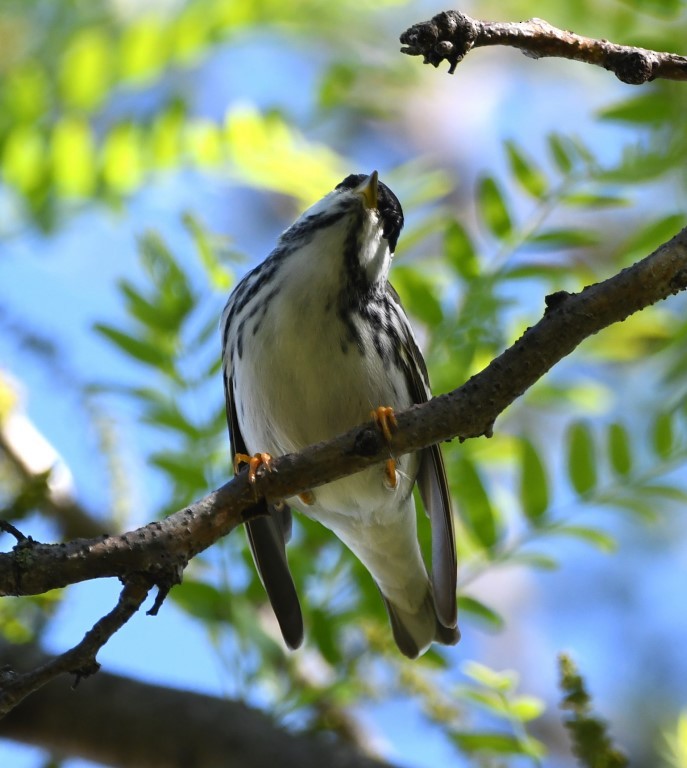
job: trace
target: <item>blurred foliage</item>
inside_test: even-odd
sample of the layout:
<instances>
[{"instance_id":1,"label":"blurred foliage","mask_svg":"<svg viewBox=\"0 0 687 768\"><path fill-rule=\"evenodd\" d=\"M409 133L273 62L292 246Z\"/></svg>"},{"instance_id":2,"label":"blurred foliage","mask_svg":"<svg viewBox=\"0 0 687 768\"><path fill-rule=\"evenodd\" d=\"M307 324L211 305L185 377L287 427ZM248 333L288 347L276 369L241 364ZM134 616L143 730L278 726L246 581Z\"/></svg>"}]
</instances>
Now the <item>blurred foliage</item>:
<instances>
[{"instance_id":1,"label":"blurred foliage","mask_svg":"<svg viewBox=\"0 0 687 768\"><path fill-rule=\"evenodd\" d=\"M443 77L396 53L402 2L262 3L191 0L136 10L134 3L6 0L0 20L0 175L2 195L12 200L15 216L0 231L57 232L80 210L109 205L124 218L132 197L155 178L211 179L260 190L271 229L327 191L369 153L359 150L377 133L391 145L408 140L399 129L424 77ZM403 202L408 217L391 277L423 340L436 393L452 389L481 369L542 314L546 293L579 290L648 254L687 223L683 205L687 151L684 85L661 82L630 91L598 111L600 124L626 126L628 140L615 159L565 125L522 142L505 135L500 158L479 158L474 184L427 157L403 163L383 176ZM478 628L499 633L509 625L479 581L499 568L518 567L528 574L561 567L560 541L567 538L609 553L617 548L618 523L650 525L687 502L686 317L683 296L600 333L575 353L577 368L564 364L523 396L497 423L493 439L445 446L448 473L457 508L461 626L465 635ZM305 652L286 654L241 534L195 559L169 599L208 629L240 694L273 710L282 720L315 730L331 728L332 712L398 696L411 697L472 765L542 764L547 746L532 734L537 723L553 716L544 702L519 691L518 676L471 660L452 670L453 651L434 648L416 663L397 656L376 588L364 570L323 528L298 517L289 554L295 581L303 598L307 637ZM226 479L230 466L219 370L217 322L226 294L249 263L206 219L201 192L196 209L186 212L175 236L151 229L138 239L138 275L118 280L121 313L99 318L93 332L119 354L123 369L93 374L82 390L100 403L123 402L143 428L147 465L163 489L158 516L178 509ZM309 115L230 101L211 116L197 103L195 88L203 63L259 34L312 51L318 74ZM679 52L687 27L684 5L674 0L561 3L479 3L479 16L504 19L537 16L582 33ZM39 634L53 613L40 601L2 609L3 633L18 642ZM581 680L567 667L565 682L576 753L582 755L590 718ZM20 518L41 508L34 495L44 477L18 487L0 463L0 482L8 511ZM48 329L33 341L49 340L44 358L59 358ZM420 520L421 544L429 549L429 531ZM534 78L544 63L525 62ZM276 209L283 197L289 198L289 214ZM113 459L109 437L99 447ZM641 376L649 386L624 387Z\"/></svg>"},{"instance_id":2,"label":"blurred foliage","mask_svg":"<svg viewBox=\"0 0 687 768\"><path fill-rule=\"evenodd\" d=\"M564 694L560 707L569 714L563 721L570 734L574 752L580 765L590 768L626 768L629 764L629 758L614 746L608 734L606 723L593 715L591 707L591 699L586 689L584 681L571 658L564 654L559 657L560 686Z\"/></svg>"}]
</instances>

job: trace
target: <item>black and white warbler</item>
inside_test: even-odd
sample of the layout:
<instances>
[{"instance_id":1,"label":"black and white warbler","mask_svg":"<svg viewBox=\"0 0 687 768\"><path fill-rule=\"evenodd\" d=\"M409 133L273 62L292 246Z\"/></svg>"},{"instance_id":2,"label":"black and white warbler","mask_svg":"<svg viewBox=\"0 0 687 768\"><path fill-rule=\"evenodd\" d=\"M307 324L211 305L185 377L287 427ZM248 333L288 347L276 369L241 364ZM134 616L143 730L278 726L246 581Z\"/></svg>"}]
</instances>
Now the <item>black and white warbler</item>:
<instances>
[{"instance_id":1,"label":"black and white warbler","mask_svg":"<svg viewBox=\"0 0 687 768\"><path fill-rule=\"evenodd\" d=\"M228 424L235 463L248 462L252 478L261 462L269 466L270 456L279 456L335 436L375 416L389 438L394 409L401 410L431 397L426 367L398 295L387 281L391 260L404 220L400 202L374 171L371 175L350 175L287 229L268 258L244 277L231 294L221 319L223 368ZM332 530L368 569L383 596L398 649L413 659L435 642L454 645L460 636L456 626L456 554L450 500L442 457L438 445L414 454L406 455L269 507L268 514L246 523L254 559L288 646L295 649L303 640L303 618L284 550L291 528L291 504ZM431 521L433 566L431 582L419 548L413 488L416 480Z\"/></svg>"}]
</instances>

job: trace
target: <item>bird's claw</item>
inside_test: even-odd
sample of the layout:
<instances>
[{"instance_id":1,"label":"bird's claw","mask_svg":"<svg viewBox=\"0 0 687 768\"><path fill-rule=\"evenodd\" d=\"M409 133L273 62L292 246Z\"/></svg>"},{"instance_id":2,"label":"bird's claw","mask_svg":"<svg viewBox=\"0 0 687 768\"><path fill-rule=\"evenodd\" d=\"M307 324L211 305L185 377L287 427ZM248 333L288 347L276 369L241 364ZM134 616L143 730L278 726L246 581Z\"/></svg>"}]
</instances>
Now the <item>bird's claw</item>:
<instances>
[{"instance_id":1,"label":"bird's claw","mask_svg":"<svg viewBox=\"0 0 687 768\"><path fill-rule=\"evenodd\" d=\"M392 440L392 430L397 428L397 420L394 413L394 408L387 406L381 406L371 412L371 417L381 431L386 442L390 444ZM386 461L385 468L385 473L388 486L392 489L396 488L398 482L396 468L396 462L392 457Z\"/></svg>"},{"instance_id":2,"label":"bird's claw","mask_svg":"<svg viewBox=\"0 0 687 768\"><path fill-rule=\"evenodd\" d=\"M381 431L387 443L391 443L392 439L392 429L397 428L397 421L392 407L386 406L379 406L378 408L372 411L370 415L372 420L376 423L378 427Z\"/></svg>"},{"instance_id":3,"label":"bird's claw","mask_svg":"<svg viewBox=\"0 0 687 768\"><path fill-rule=\"evenodd\" d=\"M257 473L262 466L268 471L273 471L272 464L272 455L264 453L257 453L252 456L247 454L239 453L235 454L233 462L234 468L234 475L238 474L239 467L243 464L248 464L248 478L250 483L254 485L256 481Z\"/></svg>"}]
</instances>

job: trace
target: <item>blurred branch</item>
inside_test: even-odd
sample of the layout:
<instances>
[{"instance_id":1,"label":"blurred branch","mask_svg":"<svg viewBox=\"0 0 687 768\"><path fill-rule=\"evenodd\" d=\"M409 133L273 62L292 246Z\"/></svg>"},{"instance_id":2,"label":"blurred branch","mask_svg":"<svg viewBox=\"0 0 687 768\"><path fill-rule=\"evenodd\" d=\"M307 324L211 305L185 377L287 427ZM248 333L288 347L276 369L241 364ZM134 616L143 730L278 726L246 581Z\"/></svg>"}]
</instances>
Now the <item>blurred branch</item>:
<instances>
[{"instance_id":1,"label":"blurred branch","mask_svg":"<svg viewBox=\"0 0 687 768\"><path fill-rule=\"evenodd\" d=\"M355 748L334 740L289 732L277 726L269 716L239 702L150 684L102 672L81 685L77 694L70 690L67 680L55 680L20 705L0 722L0 737L8 738L107 765L143 768L177 768L181 764L214 768L225 768L230 765L251 768L278 766L282 768L307 768L324 765L333 768L381 768L389 764L364 755ZM37 653L31 646L0 646L0 665L25 668L49 665L57 660Z\"/></svg>"},{"instance_id":2,"label":"blurred branch","mask_svg":"<svg viewBox=\"0 0 687 768\"><path fill-rule=\"evenodd\" d=\"M59 545L38 543L28 538L18 542L12 552L0 554L0 595L29 595L89 579L108 577L126 578L142 572L162 589L156 608L191 558L265 507L257 503L263 497L273 501L291 497L387 459L390 452L397 457L458 436L462 439L491 435L495 418L552 367L588 337L642 309L687 288L687 227L649 256L605 281L587 287L578 294L560 292L547 297L543 318L481 372L455 391L397 414L398 428L389 447L373 422L355 428L337 438L273 460L271 472L261 472L252 485L244 472L206 497L160 521L121 535L77 540Z\"/></svg>"},{"instance_id":3,"label":"blurred branch","mask_svg":"<svg viewBox=\"0 0 687 768\"><path fill-rule=\"evenodd\" d=\"M406 46L400 50L409 55L422 55L425 62L437 67L444 60L449 61L449 73L453 74L458 64L473 48L500 45L518 48L529 58L560 57L599 66L612 72L625 84L643 84L658 78L687 80L687 57L630 46L618 45L608 41L584 37L555 27L541 19L535 18L522 22L487 22L474 19L458 11L445 11L435 16L429 21L417 23L404 32L399 40Z\"/></svg>"},{"instance_id":4,"label":"blurred branch","mask_svg":"<svg viewBox=\"0 0 687 768\"><path fill-rule=\"evenodd\" d=\"M69 489L52 487L51 480L55 463L59 461L59 456L32 424L23 414L11 414L5 419L0 421L0 452L9 462L25 487L31 504L45 513L54 521L65 539L96 536L103 531L103 525L74 499ZM38 453L31 438L42 441L41 449L44 453L47 445L52 451L51 462L39 467L36 463ZM16 438L21 431L21 439Z\"/></svg>"}]
</instances>

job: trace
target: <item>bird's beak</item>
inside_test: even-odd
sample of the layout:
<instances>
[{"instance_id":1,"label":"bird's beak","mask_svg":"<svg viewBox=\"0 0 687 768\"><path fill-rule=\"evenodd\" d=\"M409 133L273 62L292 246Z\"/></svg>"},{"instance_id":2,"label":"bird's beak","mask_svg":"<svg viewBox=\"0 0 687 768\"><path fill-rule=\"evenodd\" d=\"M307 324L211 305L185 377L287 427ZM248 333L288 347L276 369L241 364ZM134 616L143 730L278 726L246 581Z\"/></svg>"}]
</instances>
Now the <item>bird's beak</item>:
<instances>
[{"instance_id":1,"label":"bird's beak","mask_svg":"<svg viewBox=\"0 0 687 768\"><path fill-rule=\"evenodd\" d=\"M375 169L354 191L362 196L366 208L371 209L377 209L378 205L378 173Z\"/></svg>"}]
</instances>

